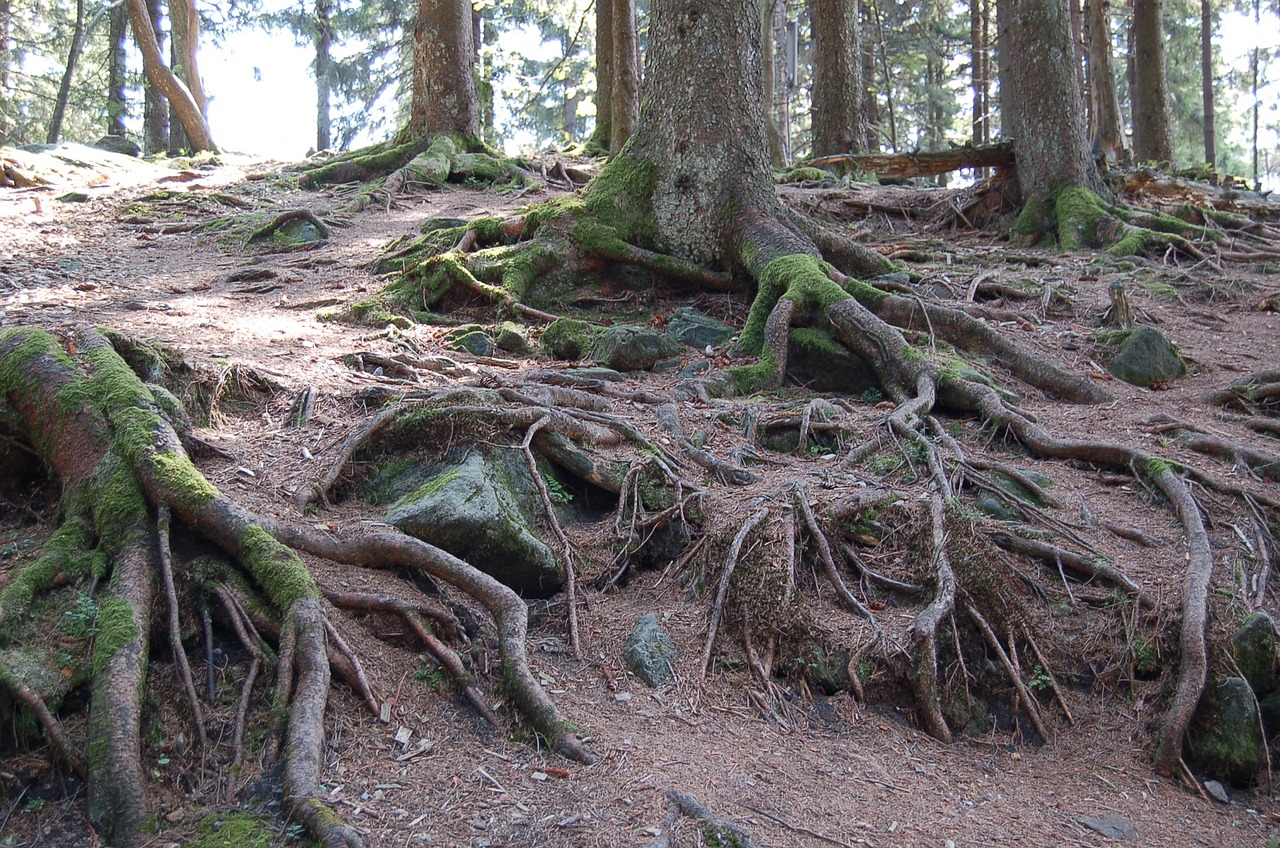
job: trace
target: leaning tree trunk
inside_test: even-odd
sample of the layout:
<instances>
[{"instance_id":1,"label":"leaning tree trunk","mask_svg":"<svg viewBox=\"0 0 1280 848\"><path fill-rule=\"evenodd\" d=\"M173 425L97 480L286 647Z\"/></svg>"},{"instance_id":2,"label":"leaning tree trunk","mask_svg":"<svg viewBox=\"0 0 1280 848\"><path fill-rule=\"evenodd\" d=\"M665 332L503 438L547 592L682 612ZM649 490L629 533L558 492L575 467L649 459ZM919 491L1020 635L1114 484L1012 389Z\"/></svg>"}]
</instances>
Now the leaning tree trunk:
<instances>
[{"instance_id":1,"label":"leaning tree trunk","mask_svg":"<svg viewBox=\"0 0 1280 848\"><path fill-rule=\"evenodd\" d=\"M207 99L199 69L198 54L200 32L199 17L193 0L169 0L168 4L171 27L174 60L173 71L189 90L192 98L202 116L207 116Z\"/></svg>"},{"instance_id":2,"label":"leaning tree trunk","mask_svg":"<svg viewBox=\"0 0 1280 848\"><path fill-rule=\"evenodd\" d=\"M85 29L85 0L77 0L75 21L69 54L54 107L46 140L50 144L57 144L60 138L62 126L70 93L72 80L82 51Z\"/></svg>"},{"instance_id":3,"label":"leaning tree trunk","mask_svg":"<svg viewBox=\"0 0 1280 848\"><path fill-rule=\"evenodd\" d=\"M1116 85L1112 48L1109 0L1088 0L1088 56L1091 129L1096 148L1114 161L1122 161L1125 157L1124 140Z\"/></svg>"},{"instance_id":4,"label":"leaning tree trunk","mask_svg":"<svg viewBox=\"0 0 1280 848\"><path fill-rule=\"evenodd\" d=\"M1133 0L1134 76L1132 96L1133 104L1133 142L1135 158L1142 162L1173 162L1174 156L1168 100L1162 17L1163 0Z\"/></svg>"},{"instance_id":5,"label":"leaning tree trunk","mask_svg":"<svg viewBox=\"0 0 1280 848\"><path fill-rule=\"evenodd\" d=\"M217 151L200 107L185 84L164 64L160 47L144 0L126 0L130 22L143 57L145 75L168 100L179 116L191 146L196 151Z\"/></svg>"},{"instance_id":6,"label":"leaning tree trunk","mask_svg":"<svg viewBox=\"0 0 1280 848\"><path fill-rule=\"evenodd\" d=\"M1002 4L1000 8L1009 12L1008 20L1001 23L1001 30L1008 33L1008 51L1001 43L1001 67L1006 66L1012 92L1002 92L1002 105L1010 110L1020 186L1026 199L1037 201L1047 198L1053 189L1066 185L1085 187L1101 192L1103 187L1086 138L1082 95L1080 91L1067 11L1058 0L1022 0ZM1003 95L1012 93L1012 104ZM1010 55L1018 58L1009 62Z\"/></svg>"},{"instance_id":7,"label":"leaning tree trunk","mask_svg":"<svg viewBox=\"0 0 1280 848\"><path fill-rule=\"evenodd\" d=\"M814 157L833 154L862 152L866 132L864 108L859 14L857 0L814 0L811 17L816 48L813 87L812 124Z\"/></svg>"},{"instance_id":8,"label":"leaning tree trunk","mask_svg":"<svg viewBox=\"0 0 1280 848\"><path fill-rule=\"evenodd\" d=\"M640 98L640 63L635 0L613 0L614 8L612 17L613 31L612 42L613 50L612 77L613 91L610 101L612 115L609 147L611 155L617 155L634 131L639 112Z\"/></svg>"}]
</instances>

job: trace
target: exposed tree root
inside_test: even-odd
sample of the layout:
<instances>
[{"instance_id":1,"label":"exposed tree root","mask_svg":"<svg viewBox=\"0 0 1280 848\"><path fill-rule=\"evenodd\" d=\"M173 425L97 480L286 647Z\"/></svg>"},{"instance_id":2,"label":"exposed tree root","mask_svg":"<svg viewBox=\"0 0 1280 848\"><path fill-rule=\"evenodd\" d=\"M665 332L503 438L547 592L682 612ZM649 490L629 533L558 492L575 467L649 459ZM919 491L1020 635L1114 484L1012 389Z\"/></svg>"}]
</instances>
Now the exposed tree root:
<instances>
[{"instance_id":1,"label":"exposed tree root","mask_svg":"<svg viewBox=\"0 0 1280 848\"><path fill-rule=\"evenodd\" d=\"M667 792L667 797L671 805L671 811L666 820L663 832L652 844L650 848L672 848L671 831L679 815L686 816L700 823L702 827L699 844L710 846L737 846L737 848L759 848L759 843L747 832L730 820L713 814L690 794L673 789Z\"/></svg>"}]
</instances>

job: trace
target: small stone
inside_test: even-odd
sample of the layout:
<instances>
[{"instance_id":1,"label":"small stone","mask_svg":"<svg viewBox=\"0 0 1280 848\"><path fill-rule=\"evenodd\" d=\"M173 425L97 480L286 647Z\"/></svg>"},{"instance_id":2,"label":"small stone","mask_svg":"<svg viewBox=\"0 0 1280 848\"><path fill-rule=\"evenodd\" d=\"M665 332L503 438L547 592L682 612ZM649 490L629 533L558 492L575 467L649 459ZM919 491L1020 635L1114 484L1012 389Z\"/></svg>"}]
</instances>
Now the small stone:
<instances>
[{"instance_id":1,"label":"small stone","mask_svg":"<svg viewBox=\"0 0 1280 848\"><path fill-rule=\"evenodd\" d=\"M1138 830L1133 824L1122 818L1108 815L1100 817L1082 816L1077 820L1084 826L1112 839L1124 841L1137 839L1139 834Z\"/></svg>"},{"instance_id":2,"label":"small stone","mask_svg":"<svg viewBox=\"0 0 1280 848\"><path fill-rule=\"evenodd\" d=\"M656 614L650 613L640 618L624 649L624 659L628 668L640 679L651 687L657 687L667 682L672 677L672 667L676 658L676 651L669 637L660 625Z\"/></svg>"},{"instance_id":3,"label":"small stone","mask_svg":"<svg viewBox=\"0 0 1280 848\"><path fill-rule=\"evenodd\" d=\"M1216 780L1208 780L1203 783L1206 792L1215 800L1224 804L1231 804L1230 798L1223 784Z\"/></svg>"},{"instance_id":4,"label":"small stone","mask_svg":"<svg viewBox=\"0 0 1280 848\"><path fill-rule=\"evenodd\" d=\"M186 815L186 811L182 808L176 808L165 816L166 820L172 823L177 823L182 821Z\"/></svg>"},{"instance_id":5,"label":"small stone","mask_svg":"<svg viewBox=\"0 0 1280 848\"><path fill-rule=\"evenodd\" d=\"M540 771L535 771L530 774L531 779L538 781L546 781L548 778L548 774L544 772Z\"/></svg>"},{"instance_id":6,"label":"small stone","mask_svg":"<svg viewBox=\"0 0 1280 848\"><path fill-rule=\"evenodd\" d=\"M1187 367L1178 350L1161 331L1149 326L1143 326L1133 331L1122 343L1118 352L1108 367L1108 371L1117 378L1131 384L1145 388L1156 382L1168 381L1185 375Z\"/></svg>"},{"instance_id":7,"label":"small stone","mask_svg":"<svg viewBox=\"0 0 1280 848\"><path fill-rule=\"evenodd\" d=\"M633 697L631 693L627 692L620 692L615 695L614 698L617 701L624 703L630 701Z\"/></svg>"}]
</instances>

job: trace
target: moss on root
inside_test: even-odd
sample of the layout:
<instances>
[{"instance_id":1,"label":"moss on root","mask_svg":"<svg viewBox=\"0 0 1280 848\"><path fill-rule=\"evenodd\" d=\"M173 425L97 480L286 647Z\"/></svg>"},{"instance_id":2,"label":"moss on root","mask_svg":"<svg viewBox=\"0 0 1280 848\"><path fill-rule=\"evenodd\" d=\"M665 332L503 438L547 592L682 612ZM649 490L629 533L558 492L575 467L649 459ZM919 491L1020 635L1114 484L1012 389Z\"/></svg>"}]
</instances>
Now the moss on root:
<instances>
[{"instance_id":1,"label":"moss on root","mask_svg":"<svg viewBox=\"0 0 1280 848\"><path fill-rule=\"evenodd\" d=\"M297 601L319 597L319 589L313 577L296 555L265 530L255 525L245 528L241 535L237 557L260 584L275 607L282 611L287 610Z\"/></svg>"},{"instance_id":2,"label":"moss on root","mask_svg":"<svg viewBox=\"0 0 1280 848\"><path fill-rule=\"evenodd\" d=\"M98 630L94 642L92 668L95 676L99 675L116 652L136 638L139 634L132 605L122 598L107 596L100 601L97 623Z\"/></svg>"}]
</instances>

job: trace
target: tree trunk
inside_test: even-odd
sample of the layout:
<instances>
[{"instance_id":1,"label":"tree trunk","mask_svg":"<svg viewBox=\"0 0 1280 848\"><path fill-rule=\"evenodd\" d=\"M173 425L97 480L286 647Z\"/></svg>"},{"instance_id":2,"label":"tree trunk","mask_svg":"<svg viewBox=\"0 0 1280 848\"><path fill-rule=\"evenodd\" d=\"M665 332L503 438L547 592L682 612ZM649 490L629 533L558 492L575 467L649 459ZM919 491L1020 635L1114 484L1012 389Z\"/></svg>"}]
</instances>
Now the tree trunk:
<instances>
[{"instance_id":1,"label":"tree trunk","mask_svg":"<svg viewBox=\"0 0 1280 848\"><path fill-rule=\"evenodd\" d=\"M168 112L169 140L168 155L175 157L180 156L189 151L190 147L180 116L175 105L171 101L167 105ZM178 47L175 39L171 38L170 43L169 68L177 67L182 63Z\"/></svg>"},{"instance_id":2,"label":"tree trunk","mask_svg":"<svg viewBox=\"0 0 1280 848\"><path fill-rule=\"evenodd\" d=\"M1084 37L1084 23L1080 4L1081 0L1067 0L1068 4L1070 27L1073 48L1076 58L1075 68L1077 75L1078 85L1082 93L1088 92L1087 83L1084 73L1087 58Z\"/></svg>"},{"instance_id":3,"label":"tree trunk","mask_svg":"<svg viewBox=\"0 0 1280 848\"><path fill-rule=\"evenodd\" d=\"M596 87L595 95L596 123L587 147L594 151L605 152L609 150L612 138L612 100L614 85L613 0L596 0L596 26L595 67Z\"/></svg>"},{"instance_id":4,"label":"tree trunk","mask_svg":"<svg viewBox=\"0 0 1280 848\"><path fill-rule=\"evenodd\" d=\"M130 21L143 56L145 74L152 83L173 105L179 116L191 145L195 151L217 151L208 127L198 105L187 88L164 64L160 48L144 0L126 0Z\"/></svg>"},{"instance_id":5,"label":"tree trunk","mask_svg":"<svg viewBox=\"0 0 1280 848\"><path fill-rule=\"evenodd\" d=\"M879 78L885 95L885 103L889 127L888 138L890 148L895 154L898 150L898 138L894 97L893 96L893 82L890 78L883 23L878 4L879 0L873 0L872 10L875 23L875 36L877 52L879 56L880 70Z\"/></svg>"},{"instance_id":6,"label":"tree trunk","mask_svg":"<svg viewBox=\"0 0 1280 848\"><path fill-rule=\"evenodd\" d=\"M72 80L83 46L85 26L85 0L76 0L76 14L71 46L56 100L47 136L47 143L54 144L58 143L69 97Z\"/></svg>"},{"instance_id":7,"label":"tree trunk","mask_svg":"<svg viewBox=\"0 0 1280 848\"><path fill-rule=\"evenodd\" d=\"M1133 104L1133 145L1136 159L1143 162L1172 162L1174 157L1169 111L1165 68L1164 31L1162 20L1163 0L1133 0L1134 76L1132 96Z\"/></svg>"},{"instance_id":8,"label":"tree trunk","mask_svg":"<svg viewBox=\"0 0 1280 848\"><path fill-rule=\"evenodd\" d=\"M1076 58L1071 39L1067 9L1057 0L1020 0L1006 4L1010 14L1002 29L1007 25L1009 51L1001 50L1001 62L1004 66L1008 52L1017 57L1016 63L1011 62L1008 73L1012 89L1014 134L1018 178L1024 195L1029 200L1047 198L1053 189L1066 185L1087 187L1102 192L1102 183L1086 138L1082 96L1075 70Z\"/></svg>"},{"instance_id":9,"label":"tree trunk","mask_svg":"<svg viewBox=\"0 0 1280 848\"><path fill-rule=\"evenodd\" d=\"M1260 50L1256 40L1252 51L1250 65L1251 78L1252 110L1252 179L1255 191L1261 191L1259 168L1259 114L1260 104L1258 96L1260 61ZM1254 0L1253 4L1255 27L1255 32L1259 32L1260 24L1260 14L1261 0Z\"/></svg>"},{"instance_id":10,"label":"tree trunk","mask_svg":"<svg viewBox=\"0 0 1280 848\"><path fill-rule=\"evenodd\" d=\"M1015 0L996 0L997 39L996 48L998 99L1000 111L1000 134L1005 138L1015 138L1017 131L1015 82L1013 78L1012 68L1015 56L1011 29Z\"/></svg>"},{"instance_id":11,"label":"tree trunk","mask_svg":"<svg viewBox=\"0 0 1280 848\"><path fill-rule=\"evenodd\" d=\"M420 51L415 44L415 74L421 72L425 75L422 83L424 132L415 135L433 135L446 132L458 133L469 138L478 138L480 129L478 100L475 83L471 7L469 0L419 0L418 11L422 37Z\"/></svg>"},{"instance_id":12,"label":"tree trunk","mask_svg":"<svg viewBox=\"0 0 1280 848\"><path fill-rule=\"evenodd\" d=\"M613 91L611 99L612 119L611 123L610 150L611 155L617 155L634 131L639 112L640 94L640 65L635 0L612 0L614 8L612 17L613 29Z\"/></svg>"},{"instance_id":13,"label":"tree trunk","mask_svg":"<svg viewBox=\"0 0 1280 848\"><path fill-rule=\"evenodd\" d=\"M1211 168L1216 166L1216 132L1212 37L1214 26L1214 10L1212 0L1201 0L1201 66L1204 160Z\"/></svg>"},{"instance_id":14,"label":"tree trunk","mask_svg":"<svg viewBox=\"0 0 1280 848\"><path fill-rule=\"evenodd\" d=\"M877 93L875 56L872 38L862 37L862 52L863 108L866 124L866 133L865 150L870 153L880 152L881 118ZM860 2L860 28L863 33L872 31L872 21L866 2Z\"/></svg>"},{"instance_id":15,"label":"tree trunk","mask_svg":"<svg viewBox=\"0 0 1280 848\"><path fill-rule=\"evenodd\" d=\"M766 125L769 147L770 160L774 168L781 168L785 166L782 141L774 115L773 105L777 97L777 45L774 35L774 22L777 0L766 0L762 5L761 24L761 43L762 47L764 94Z\"/></svg>"},{"instance_id":16,"label":"tree trunk","mask_svg":"<svg viewBox=\"0 0 1280 848\"><path fill-rule=\"evenodd\" d=\"M1125 147L1116 85L1112 50L1109 0L1088 0L1088 40L1091 135L1096 149L1118 163L1125 159Z\"/></svg>"},{"instance_id":17,"label":"tree trunk","mask_svg":"<svg viewBox=\"0 0 1280 848\"><path fill-rule=\"evenodd\" d=\"M107 110L108 119L107 134L125 137L126 131L124 120L127 114L126 79L126 37L128 25L127 9L121 4L111 8L109 20L109 40Z\"/></svg>"},{"instance_id":18,"label":"tree trunk","mask_svg":"<svg viewBox=\"0 0 1280 848\"><path fill-rule=\"evenodd\" d=\"M331 83L331 60L330 51L333 35L331 18L332 12L332 0L316 0L315 9L315 54L316 106L316 150L325 150L331 147L331 116L330 105Z\"/></svg>"},{"instance_id":19,"label":"tree trunk","mask_svg":"<svg viewBox=\"0 0 1280 848\"><path fill-rule=\"evenodd\" d=\"M186 86L202 117L207 116L207 100L199 70L198 53L200 34L199 16L193 0L169 0L168 4L174 57L173 72Z\"/></svg>"},{"instance_id":20,"label":"tree trunk","mask_svg":"<svg viewBox=\"0 0 1280 848\"><path fill-rule=\"evenodd\" d=\"M429 63L426 28L427 24L427 13L424 2L419 2L418 11L413 28L413 59L411 73L410 109L406 133L409 138L419 138L427 135L427 80Z\"/></svg>"},{"instance_id":21,"label":"tree trunk","mask_svg":"<svg viewBox=\"0 0 1280 848\"><path fill-rule=\"evenodd\" d=\"M866 134L858 5L857 0L814 0L812 25L816 51L813 84L812 123L813 142L811 156L862 152Z\"/></svg>"},{"instance_id":22,"label":"tree trunk","mask_svg":"<svg viewBox=\"0 0 1280 848\"><path fill-rule=\"evenodd\" d=\"M144 151L149 154L167 152L169 145L169 111L167 101L158 86L144 73ZM156 52L162 51L164 43L162 31L160 27L161 19L160 0L145 0L149 29L156 44ZM142 38L135 29L135 41L141 49ZM126 18L130 15L127 2L125 6Z\"/></svg>"},{"instance_id":23,"label":"tree trunk","mask_svg":"<svg viewBox=\"0 0 1280 848\"><path fill-rule=\"evenodd\" d=\"M496 147L498 142L495 124L495 91L493 81L493 69L494 53L498 39L498 30L493 18L493 11L489 10L488 14L482 15L481 28L481 40L477 47L477 55L479 56L478 93L480 104L483 139L487 143Z\"/></svg>"}]
</instances>

